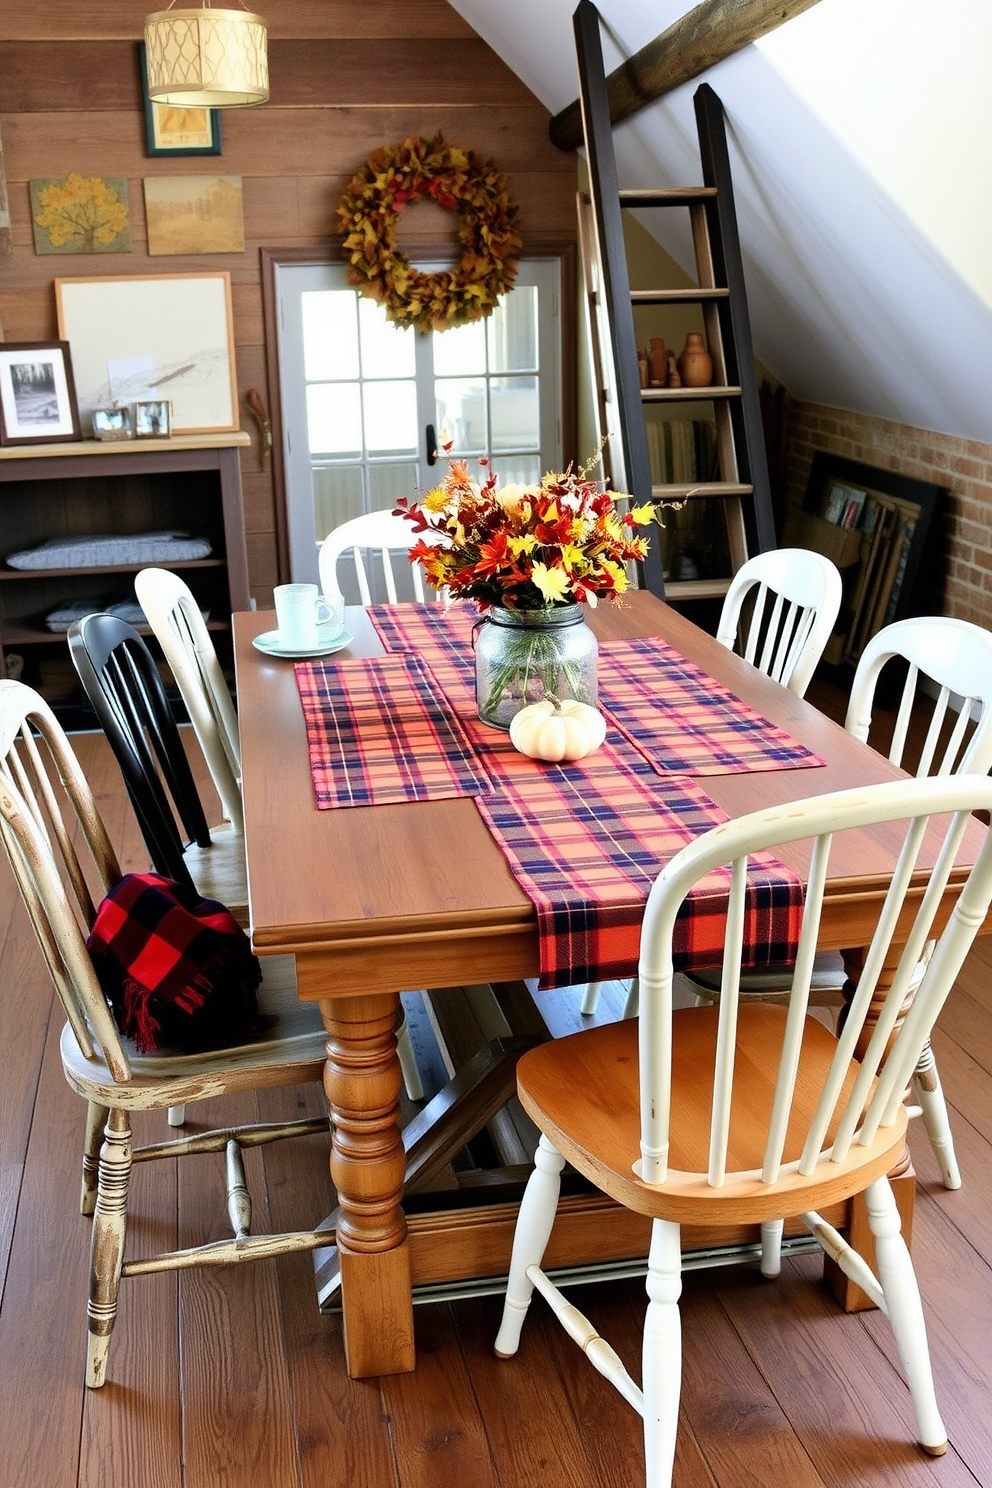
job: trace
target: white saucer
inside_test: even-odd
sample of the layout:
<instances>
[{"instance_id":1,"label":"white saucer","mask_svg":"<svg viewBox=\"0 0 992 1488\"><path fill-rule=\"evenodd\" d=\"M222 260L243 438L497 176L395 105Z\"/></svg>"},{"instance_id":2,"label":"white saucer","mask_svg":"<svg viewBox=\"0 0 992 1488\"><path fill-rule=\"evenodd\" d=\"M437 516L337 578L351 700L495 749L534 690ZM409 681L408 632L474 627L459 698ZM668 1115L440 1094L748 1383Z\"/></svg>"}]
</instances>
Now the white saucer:
<instances>
[{"instance_id":1,"label":"white saucer","mask_svg":"<svg viewBox=\"0 0 992 1488\"><path fill-rule=\"evenodd\" d=\"M353 642L353 635L343 630L335 633L333 637L318 643L317 648L287 648L279 644L279 631L266 632L252 638L253 646L267 656L298 660L303 659L324 657L346 648Z\"/></svg>"}]
</instances>

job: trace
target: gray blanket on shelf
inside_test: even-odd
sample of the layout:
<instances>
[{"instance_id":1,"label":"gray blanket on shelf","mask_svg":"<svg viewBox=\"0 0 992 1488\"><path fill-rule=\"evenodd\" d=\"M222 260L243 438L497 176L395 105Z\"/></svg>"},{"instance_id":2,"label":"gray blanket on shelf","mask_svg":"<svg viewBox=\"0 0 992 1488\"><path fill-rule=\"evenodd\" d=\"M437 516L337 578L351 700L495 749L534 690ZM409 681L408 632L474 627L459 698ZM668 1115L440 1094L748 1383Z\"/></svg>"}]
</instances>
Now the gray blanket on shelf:
<instances>
[{"instance_id":1,"label":"gray blanket on shelf","mask_svg":"<svg viewBox=\"0 0 992 1488\"><path fill-rule=\"evenodd\" d=\"M178 531L163 531L115 535L88 534L77 538L53 539L34 548L7 555L8 566L22 570L43 570L63 568L89 568L136 564L166 565L171 562L204 558L211 554L210 540L191 537L189 533Z\"/></svg>"}]
</instances>

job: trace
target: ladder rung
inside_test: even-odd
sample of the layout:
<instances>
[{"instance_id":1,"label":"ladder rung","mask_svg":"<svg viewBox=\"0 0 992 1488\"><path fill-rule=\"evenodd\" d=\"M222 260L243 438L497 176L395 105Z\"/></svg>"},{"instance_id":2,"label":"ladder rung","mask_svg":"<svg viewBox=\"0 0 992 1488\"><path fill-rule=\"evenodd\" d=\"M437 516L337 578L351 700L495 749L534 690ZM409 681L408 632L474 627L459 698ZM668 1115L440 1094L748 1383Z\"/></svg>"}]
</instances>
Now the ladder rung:
<instances>
[{"instance_id":1,"label":"ladder rung","mask_svg":"<svg viewBox=\"0 0 992 1488\"><path fill-rule=\"evenodd\" d=\"M729 288L701 288L697 286L677 289L639 290L631 291L630 297L633 306L665 303L676 304L712 301L729 298Z\"/></svg>"},{"instance_id":2,"label":"ladder rung","mask_svg":"<svg viewBox=\"0 0 992 1488\"><path fill-rule=\"evenodd\" d=\"M753 494L753 486L749 484L717 482L699 483L672 483L652 484L652 496L659 499L684 499L729 498Z\"/></svg>"},{"instance_id":3,"label":"ladder rung","mask_svg":"<svg viewBox=\"0 0 992 1488\"><path fill-rule=\"evenodd\" d=\"M710 401L721 399L739 398L743 392L740 386L696 387L641 389L642 402L691 401Z\"/></svg>"},{"instance_id":4,"label":"ladder rung","mask_svg":"<svg viewBox=\"0 0 992 1488\"><path fill-rule=\"evenodd\" d=\"M665 600L719 598L727 594L731 581L729 577L721 579L707 579L680 581L674 580L665 581Z\"/></svg>"},{"instance_id":5,"label":"ladder rung","mask_svg":"<svg viewBox=\"0 0 992 1488\"><path fill-rule=\"evenodd\" d=\"M689 206L707 199L714 199L717 195L716 187L699 186L683 188L629 189L620 190L619 195L620 204L623 208Z\"/></svg>"}]
</instances>

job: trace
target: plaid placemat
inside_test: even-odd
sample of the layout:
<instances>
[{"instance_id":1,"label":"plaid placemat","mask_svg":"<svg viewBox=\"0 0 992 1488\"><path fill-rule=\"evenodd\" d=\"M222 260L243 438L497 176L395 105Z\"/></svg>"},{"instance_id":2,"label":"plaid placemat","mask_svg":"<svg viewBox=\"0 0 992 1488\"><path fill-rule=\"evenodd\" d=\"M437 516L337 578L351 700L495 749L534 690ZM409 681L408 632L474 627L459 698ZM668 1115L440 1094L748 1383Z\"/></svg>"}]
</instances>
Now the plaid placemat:
<instances>
[{"instance_id":1,"label":"plaid placemat","mask_svg":"<svg viewBox=\"0 0 992 1488\"><path fill-rule=\"evenodd\" d=\"M476 615L472 607L376 607L371 615L386 648L425 656L457 710L494 787L475 803L538 914L541 989L632 975L637 968L641 922L647 895L660 869L685 843L728 817L694 781L671 773L616 720L604 746L588 758L568 765L539 764L515 752L506 735L477 722L471 634ZM778 735L761 753L760 740L746 735L733 756L719 733L723 760L716 770L783 767L768 752L788 745L820 762L661 642L607 643L601 648L612 674L617 652L625 666L616 702L623 708L629 685L633 693L659 671L659 656L668 655L689 670L680 690L698 711L701 685L727 702L728 722L749 712L756 725ZM767 853L752 858L745 942L745 965L777 964L794 958L803 893L801 879ZM729 870L714 874L695 888L679 921L675 960L678 969L716 967L722 963Z\"/></svg>"},{"instance_id":2,"label":"plaid placemat","mask_svg":"<svg viewBox=\"0 0 992 1488\"><path fill-rule=\"evenodd\" d=\"M600 707L658 770L695 776L824 766L824 761L659 638L602 642L600 649Z\"/></svg>"},{"instance_id":3,"label":"plaid placemat","mask_svg":"<svg viewBox=\"0 0 992 1488\"><path fill-rule=\"evenodd\" d=\"M436 678L423 660L407 653L366 660L297 662L294 669L306 724L312 778L318 807L378 805L477 794L490 787L466 733Z\"/></svg>"}]
</instances>

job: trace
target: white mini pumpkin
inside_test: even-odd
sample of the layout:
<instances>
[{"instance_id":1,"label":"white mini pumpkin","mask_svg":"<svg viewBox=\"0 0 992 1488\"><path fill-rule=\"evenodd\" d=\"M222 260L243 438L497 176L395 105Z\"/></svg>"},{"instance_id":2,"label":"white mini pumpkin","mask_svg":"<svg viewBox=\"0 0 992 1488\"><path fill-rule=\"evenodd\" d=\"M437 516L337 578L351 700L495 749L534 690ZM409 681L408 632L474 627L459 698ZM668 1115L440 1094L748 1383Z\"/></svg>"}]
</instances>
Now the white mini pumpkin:
<instances>
[{"instance_id":1,"label":"white mini pumpkin","mask_svg":"<svg viewBox=\"0 0 992 1488\"><path fill-rule=\"evenodd\" d=\"M575 700L547 698L524 707L511 720L509 732L511 742L518 751L529 757L550 762L579 760L599 748L605 739L606 721L602 714L592 706Z\"/></svg>"}]
</instances>

